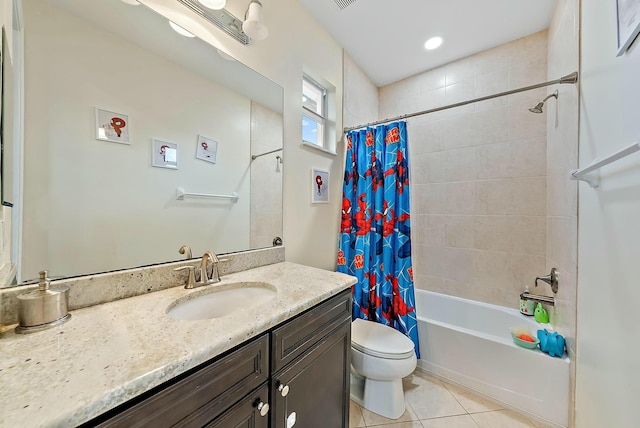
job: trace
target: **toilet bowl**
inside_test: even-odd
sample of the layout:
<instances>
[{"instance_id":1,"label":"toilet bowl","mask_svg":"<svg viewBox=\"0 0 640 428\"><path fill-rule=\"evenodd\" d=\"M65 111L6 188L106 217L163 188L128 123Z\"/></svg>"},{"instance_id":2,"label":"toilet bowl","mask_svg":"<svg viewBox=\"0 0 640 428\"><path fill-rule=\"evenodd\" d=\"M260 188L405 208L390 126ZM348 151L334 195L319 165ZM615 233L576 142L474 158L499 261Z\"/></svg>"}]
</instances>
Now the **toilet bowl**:
<instances>
[{"instance_id":1,"label":"toilet bowl","mask_svg":"<svg viewBox=\"0 0 640 428\"><path fill-rule=\"evenodd\" d=\"M351 373L351 399L370 411L391 419L396 419L402 416L405 410L404 394L402 383L402 378L408 376L415 370L417 363L413 342L406 336L390 327L373 322L360 319L356 319L352 323L351 331L352 335L351 354L352 358Z\"/></svg>"}]
</instances>

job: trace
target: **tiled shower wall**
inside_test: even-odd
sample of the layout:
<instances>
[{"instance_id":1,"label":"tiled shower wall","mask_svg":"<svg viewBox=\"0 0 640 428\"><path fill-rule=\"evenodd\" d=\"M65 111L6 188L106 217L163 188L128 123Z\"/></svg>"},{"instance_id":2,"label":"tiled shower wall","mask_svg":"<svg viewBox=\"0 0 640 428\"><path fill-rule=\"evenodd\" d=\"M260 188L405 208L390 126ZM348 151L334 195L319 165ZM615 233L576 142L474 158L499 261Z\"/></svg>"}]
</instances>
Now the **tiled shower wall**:
<instances>
[{"instance_id":1,"label":"tiled shower wall","mask_svg":"<svg viewBox=\"0 0 640 428\"><path fill-rule=\"evenodd\" d=\"M540 89L408 119L412 190L412 237L416 287L505 306L518 307L520 294L527 283L532 288L535 276L546 274L547 194L546 114L534 114L527 110L547 94L546 89ZM386 118L547 81L547 32L543 31L381 88L379 92L379 118Z\"/></svg>"}]
</instances>

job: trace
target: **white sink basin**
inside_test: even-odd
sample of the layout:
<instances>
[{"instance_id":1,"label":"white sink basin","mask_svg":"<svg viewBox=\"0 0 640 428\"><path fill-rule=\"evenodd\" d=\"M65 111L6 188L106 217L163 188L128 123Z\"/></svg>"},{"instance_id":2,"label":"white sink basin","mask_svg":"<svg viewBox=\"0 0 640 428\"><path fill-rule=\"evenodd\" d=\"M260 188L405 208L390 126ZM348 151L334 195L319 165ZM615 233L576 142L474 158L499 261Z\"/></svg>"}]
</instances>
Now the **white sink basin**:
<instances>
[{"instance_id":1,"label":"white sink basin","mask_svg":"<svg viewBox=\"0 0 640 428\"><path fill-rule=\"evenodd\" d=\"M269 284L260 282L243 282L237 283L223 284L191 294L175 301L167 309L167 314L171 317L178 320L202 320L218 318L265 303L276 295L276 289Z\"/></svg>"}]
</instances>

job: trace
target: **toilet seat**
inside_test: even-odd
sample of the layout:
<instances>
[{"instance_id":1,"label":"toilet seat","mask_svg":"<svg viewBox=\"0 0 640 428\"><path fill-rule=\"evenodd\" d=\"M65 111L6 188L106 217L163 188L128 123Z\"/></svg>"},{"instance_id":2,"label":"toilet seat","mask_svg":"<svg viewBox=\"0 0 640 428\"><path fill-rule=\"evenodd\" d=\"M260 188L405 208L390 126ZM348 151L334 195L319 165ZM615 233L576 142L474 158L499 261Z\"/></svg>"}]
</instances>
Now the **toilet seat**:
<instances>
[{"instance_id":1,"label":"toilet seat","mask_svg":"<svg viewBox=\"0 0 640 428\"><path fill-rule=\"evenodd\" d=\"M374 322L361 319L357 319L352 322L351 330L352 336L352 347L357 350L371 356L386 359L397 360L410 358L415 355L414 344L408 337L390 327Z\"/></svg>"}]
</instances>

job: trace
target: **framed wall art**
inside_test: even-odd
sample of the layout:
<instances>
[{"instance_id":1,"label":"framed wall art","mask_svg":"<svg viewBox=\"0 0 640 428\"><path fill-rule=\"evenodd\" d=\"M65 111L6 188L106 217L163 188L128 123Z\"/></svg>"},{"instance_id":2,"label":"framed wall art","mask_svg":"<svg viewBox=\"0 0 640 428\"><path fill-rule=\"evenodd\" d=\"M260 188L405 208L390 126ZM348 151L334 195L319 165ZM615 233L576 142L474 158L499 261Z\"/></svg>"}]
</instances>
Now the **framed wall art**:
<instances>
[{"instance_id":1,"label":"framed wall art","mask_svg":"<svg viewBox=\"0 0 640 428\"><path fill-rule=\"evenodd\" d=\"M96 107L95 109L96 125L96 139L111 142L125 144L130 144L129 120L128 115L101 109Z\"/></svg>"},{"instance_id":2,"label":"framed wall art","mask_svg":"<svg viewBox=\"0 0 640 428\"><path fill-rule=\"evenodd\" d=\"M176 144L156 139L152 139L152 166L157 167L173 169L178 169L178 145Z\"/></svg>"},{"instance_id":3,"label":"framed wall art","mask_svg":"<svg viewBox=\"0 0 640 428\"><path fill-rule=\"evenodd\" d=\"M322 203L329 203L329 192L330 174L328 170L320 169L316 168L312 168L311 173L311 201L313 204Z\"/></svg>"},{"instance_id":4,"label":"framed wall art","mask_svg":"<svg viewBox=\"0 0 640 428\"><path fill-rule=\"evenodd\" d=\"M214 140L205 137L201 135L198 135L198 139L196 151L196 158L215 164L217 159L217 152L218 142Z\"/></svg>"},{"instance_id":5,"label":"framed wall art","mask_svg":"<svg viewBox=\"0 0 640 428\"><path fill-rule=\"evenodd\" d=\"M623 55L631 45L640 32L640 2L636 0L617 0L617 56Z\"/></svg>"}]
</instances>

